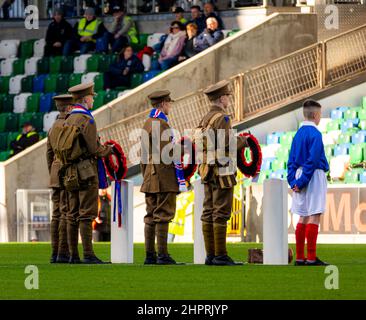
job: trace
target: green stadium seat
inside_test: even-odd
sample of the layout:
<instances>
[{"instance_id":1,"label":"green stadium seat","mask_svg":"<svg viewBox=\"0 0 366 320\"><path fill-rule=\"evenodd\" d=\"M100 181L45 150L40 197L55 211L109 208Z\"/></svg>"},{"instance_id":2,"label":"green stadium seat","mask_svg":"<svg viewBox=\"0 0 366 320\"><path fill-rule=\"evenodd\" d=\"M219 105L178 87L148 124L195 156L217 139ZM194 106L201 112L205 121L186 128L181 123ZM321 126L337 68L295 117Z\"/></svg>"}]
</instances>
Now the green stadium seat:
<instances>
[{"instance_id":1,"label":"green stadium seat","mask_svg":"<svg viewBox=\"0 0 366 320\"><path fill-rule=\"evenodd\" d=\"M88 58L87 63L87 69L86 67L87 72L98 72L99 67L99 63L101 55L95 54Z\"/></svg>"},{"instance_id":2,"label":"green stadium seat","mask_svg":"<svg viewBox=\"0 0 366 320\"><path fill-rule=\"evenodd\" d=\"M327 123L326 128L327 132L333 131L340 130L340 120L333 120Z\"/></svg>"},{"instance_id":3,"label":"green stadium seat","mask_svg":"<svg viewBox=\"0 0 366 320\"><path fill-rule=\"evenodd\" d=\"M81 83L81 80L82 74L71 74L69 80L69 87L71 87L77 85Z\"/></svg>"},{"instance_id":4,"label":"green stadium seat","mask_svg":"<svg viewBox=\"0 0 366 320\"><path fill-rule=\"evenodd\" d=\"M339 135L338 140L338 144L343 144L350 143L351 139L351 134L347 132L348 133L343 133Z\"/></svg>"},{"instance_id":5,"label":"green stadium seat","mask_svg":"<svg viewBox=\"0 0 366 320\"><path fill-rule=\"evenodd\" d=\"M0 93L8 93L9 91L9 82L11 77L9 76L0 76Z\"/></svg>"},{"instance_id":6,"label":"green stadium seat","mask_svg":"<svg viewBox=\"0 0 366 320\"><path fill-rule=\"evenodd\" d=\"M104 91L97 91L97 95L94 97L93 110L95 110L99 108L104 105L105 93Z\"/></svg>"},{"instance_id":7,"label":"green stadium seat","mask_svg":"<svg viewBox=\"0 0 366 320\"><path fill-rule=\"evenodd\" d=\"M31 121L33 125L36 129L39 132L43 131L43 121L44 113L33 113L32 116Z\"/></svg>"},{"instance_id":8,"label":"green stadium seat","mask_svg":"<svg viewBox=\"0 0 366 320\"><path fill-rule=\"evenodd\" d=\"M49 73L56 74L61 72L62 56L52 56L54 57L50 57L49 64Z\"/></svg>"},{"instance_id":9,"label":"green stadium seat","mask_svg":"<svg viewBox=\"0 0 366 320\"><path fill-rule=\"evenodd\" d=\"M4 132L0 132L0 151L4 151L8 149L7 142L8 133Z\"/></svg>"},{"instance_id":10,"label":"green stadium seat","mask_svg":"<svg viewBox=\"0 0 366 320\"><path fill-rule=\"evenodd\" d=\"M365 95L362 99L362 108L366 108L366 97Z\"/></svg>"},{"instance_id":11,"label":"green stadium seat","mask_svg":"<svg viewBox=\"0 0 366 320\"><path fill-rule=\"evenodd\" d=\"M54 92L61 93L66 93L69 87L70 74L59 74L57 75L56 86L56 91Z\"/></svg>"},{"instance_id":12,"label":"green stadium seat","mask_svg":"<svg viewBox=\"0 0 366 320\"><path fill-rule=\"evenodd\" d=\"M350 158L350 163L352 164L361 163L363 160L363 152L365 144L352 144L350 147L350 152L349 150Z\"/></svg>"},{"instance_id":13,"label":"green stadium seat","mask_svg":"<svg viewBox=\"0 0 366 320\"><path fill-rule=\"evenodd\" d=\"M24 70L25 60L26 59L20 58L16 60L15 60L13 64L13 75L19 75L24 74Z\"/></svg>"},{"instance_id":14,"label":"green stadium seat","mask_svg":"<svg viewBox=\"0 0 366 320\"><path fill-rule=\"evenodd\" d=\"M9 112L9 113L13 112L14 107L13 102L14 104L14 99L15 95L13 94L7 94L3 99L2 113L3 112Z\"/></svg>"},{"instance_id":15,"label":"green stadium seat","mask_svg":"<svg viewBox=\"0 0 366 320\"><path fill-rule=\"evenodd\" d=\"M110 54L112 55L103 55L99 56L98 69L97 71L102 73L108 71L110 64L116 61L118 56Z\"/></svg>"},{"instance_id":16,"label":"green stadium seat","mask_svg":"<svg viewBox=\"0 0 366 320\"><path fill-rule=\"evenodd\" d=\"M7 149L10 149L10 145L12 141L16 140L16 139L20 133L21 132L11 132L7 133Z\"/></svg>"},{"instance_id":17,"label":"green stadium seat","mask_svg":"<svg viewBox=\"0 0 366 320\"><path fill-rule=\"evenodd\" d=\"M143 74L139 73L136 73L132 75L131 82L131 88L136 88L138 86L142 83Z\"/></svg>"},{"instance_id":18,"label":"green stadium seat","mask_svg":"<svg viewBox=\"0 0 366 320\"><path fill-rule=\"evenodd\" d=\"M291 131L283 134L280 138L280 144L289 148L291 147L292 141L296 133L296 132Z\"/></svg>"},{"instance_id":19,"label":"green stadium seat","mask_svg":"<svg viewBox=\"0 0 366 320\"><path fill-rule=\"evenodd\" d=\"M361 120L366 120L366 109L362 108L361 108L358 113L358 118Z\"/></svg>"},{"instance_id":20,"label":"green stadium seat","mask_svg":"<svg viewBox=\"0 0 366 320\"><path fill-rule=\"evenodd\" d=\"M271 167L272 165L272 171L282 170L286 169L286 161L281 160L277 159L276 159L272 162Z\"/></svg>"},{"instance_id":21,"label":"green stadium seat","mask_svg":"<svg viewBox=\"0 0 366 320\"><path fill-rule=\"evenodd\" d=\"M32 92L33 88L33 80L34 76L33 75L29 75L21 80L21 90L23 93L28 92Z\"/></svg>"},{"instance_id":22,"label":"green stadium seat","mask_svg":"<svg viewBox=\"0 0 366 320\"><path fill-rule=\"evenodd\" d=\"M4 93L0 94L0 113L4 112L3 109L3 102L6 96L6 94L2 94Z\"/></svg>"},{"instance_id":23,"label":"green stadium seat","mask_svg":"<svg viewBox=\"0 0 366 320\"><path fill-rule=\"evenodd\" d=\"M143 49L147 44L147 40L150 34L142 33L138 35L139 41L139 43L137 44L132 44L132 48L133 48L135 52L137 52Z\"/></svg>"},{"instance_id":24,"label":"green stadium seat","mask_svg":"<svg viewBox=\"0 0 366 320\"><path fill-rule=\"evenodd\" d=\"M332 156L333 158L334 152L334 145L327 145L323 148L325 149L325 153L326 157L328 160L329 161Z\"/></svg>"},{"instance_id":25,"label":"green stadium seat","mask_svg":"<svg viewBox=\"0 0 366 320\"><path fill-rule=\"evenodd\" d=\"M19 57L25 59L29 58L33 56L33 49L34 43L36 40L34 39L30 39L32 40L23 41L20 43L19 50Z\"/></svg>"},{"instance_id":26,"label":"green stadium seat","mask_svg":"<svg viewBox=\"0 0 366 320\"><path fill-rule=\"evenodd\" d=\"M104 89L104 77L102 73L97 75L94 78L94 90L96 91L100 91Z\"/></svg>"},{"instance_id":27,"label":"green stadium seat","mask_svg":"<svg viewBox=\"0 0 366 320\"><path fill-rule=\"evenodd\" d=\"M74 67L74 57L72 56L63 56L61 59L61 65L60 72L62 73L69 74L73 73Z\"/></svg>"},{"instance_id":28,"label":"green stadium seat","mask_svg":"<svg viewBox=\"0 0 366 320\"><path fill-rule=\"evenodd\" d=\"M56 92L56 88L57 80L58 75L56 74L48 74L48 75L45 80L45 84L44 91L46 93Z\"/></svg>"},{"instance_id":29,"label":"green stadium seat","mask_svg":"<svg viewBox=\"0 0 366 320\"><path fill-rule=\"evenodd\" d=\"M351 108L347 110L344 113L344 118L345 120L350 119L355 119L357 118L358 108Z\"/></svg>"},{"instance_id":30,"label":"green stadium seat","mask_svg":"<svg viewBox=\"0 0 366 320\"><path fill-rule=\"evenodd\" d=\"M12 113L4 113L0 114L0 132L9 131L17 131L18 129L18 114Z\"/></svg>"},{"instance_id":31,"label":"green stadium seat","mask_svg":"<svg viewBox=\"0 0 366 320\"><path fill-rule=\"evenodd\" d=\"M360 170L355 169L351 171L347 170L345 174L345 183L350 184L359 184L360 182Z\"/></svg>"},{"instance_id":32,"label":"green stadium seat","mask_svg":"<svg viewBox=\"0 0 366 320\"><path fill-rule=\"evenodd\" d=\"M36 112L39 110L40 98L41 93L33 93L32 95L28 97L27 102L26 108L26 112Z\"/></svg>"},{"instance_id":33,"label":"green stadium seat","mask_svg":"<svg viewBox=\"0 0 366 320\"><path fill-rule=\"evenodd\" d=\"M26 122L31 122L32 120L33 113L30 113L27 112L19 114L19 129L21 129L22 125Z\"/></svg>"},{"instance_id":34,"label":"green stadium seat","mask_svg":"<svg viewBox=\"0 0 366 320\"><path fill-rule=\"evenodd\" d=\"M10 113L0 113L0 132L4 132L6 127L6 121L7 115Z\"/></svg>"},{"instance_id":35,"label":"green stadium seat","mask_svg":"<svg viewBox=\"0 0 366 320\"><path fill-rule=\"evenodd\" d=\"M44 57L37 61L37 74L48 74L49 72L49 59L48 57Z\"/></svg>"},{"instance_id":36,"label":"green stadium seat","mask_svg":"<svg viewBox=\"0 0 366 320\"><path fill-rule=\"evenodd\" d=\"M281 146L276 152L276 156L278 160L286 161L287 163L288 159L289 153L289 148L285 147L286 146Z\"/></svg>"},{"instance_id":37,"label":"green stadium seat","mask_svg":"<svg viewBox=\"0 0 366 320\"><path fill-rule=\"evenodd\" d=\"M358 125L361 130L366 130L366 120L360 120L359 125Z\"/></svg>"},{"instance_id":38,"label":"green stadium seat","mask_svg":"<svg viewBox=\"0 0 366 320\"><path fill-rule=\"evenodd\" d=\"M113 90L112 90L110 91L109 91L105 94L104 99L104 104L106 104L118 97L118 92Z\"/></svg>"},{"instance_id":39,"label":"green stadium seat","mask_svg":"<svg viewBox=\"0 0 366 320\"><path fill-rule=\"evenodd\" d=\"M10 151L2 151L4 152L0 152L0 161L6 161L10 156Z\"/></svg>"}]
</instances>

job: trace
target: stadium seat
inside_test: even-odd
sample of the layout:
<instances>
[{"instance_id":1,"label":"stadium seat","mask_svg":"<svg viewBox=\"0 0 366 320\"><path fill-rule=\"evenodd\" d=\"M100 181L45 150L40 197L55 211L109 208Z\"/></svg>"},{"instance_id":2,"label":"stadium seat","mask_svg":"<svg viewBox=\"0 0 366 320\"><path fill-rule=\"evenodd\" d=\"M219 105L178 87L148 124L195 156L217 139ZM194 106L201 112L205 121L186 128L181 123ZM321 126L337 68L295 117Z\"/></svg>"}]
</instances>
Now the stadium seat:
<instances>
[{"instance_id":1,"label":"stadium seat","mask_svg":"<svg viewBox=\"0 0 366 320\"><path fill-rule=\"evenodd\" d=\"M340 129L340 120L334 120L330 121L327 125L327 132L332 131L336 131Z\"/></svg>"},{"instance_id":2,"label":"stadium seat","mask_svg":"<svg viewBox=\"0 0 366 320\"><path fill-rule=\"evenodd\" d=\"M359 122L359 119L348 119L341 123L341 131L344 132L348 131L350 129L357 127Z\"/></svg>"},{"instance_id":3,"label":"stadium seat","mask_svg":"<svg viewBox=\"0 0 366 320\"><path fill-rule=\"evenodd\" d=\"M67 91L69 87L69 83L70 75L68 74L57 74L56 85L56 92L59 93L63 93L67 92Z\"/></svg>"},{"instance_id":4,"label":"stadium seat","mask_svg":"<svg viewBox=\"0 0 366 320\"><path fill-rule=\"evenodd\" d=\"M11 142L15 140L16 140L17 136L18 138L19 132L8 132L7 135L7 149L10 149Z\"/></svg>"},{"instance_id":5,"label":"stadium seat","mask_svg":"<svg viewBox=\"0 0 366 320\"><path fill-rule=\"evenodd\" d=\"M10 156L10 151L4 151L0 152L0 161L6 161Z\"/></svg>"},{"instance_id":6,"label":"stadium seat","mask_svg":"<svg viewBox=\"0 0 366 320\"><path fill-rule=\"evenodd\" d=\"M363 160L363 156L364 144L352 144L349 149L350 161L351 164L361 163Z\"/></svg>"},{"instance_id":7,"label":"stadium seat","mask_svg":"<svg viewBox=\"0 0 366 320\"><path fill-rule=\"evenodd\" d=\"M87 60L93 55L89 54L84 54L74 58L74 73L78 73L81 74L87 72Z\"/></svg>"},{"instance_id":8,"label":"stadium seat","mask_svg":"<svg viewBox=\"0 0 366 320\"><path fill-rule=\"evenodd\" d=\"M32 57L33 55L33 50L34 42L37 40L31 39L29 40L23 41L20 43L19 50L19 57L22 58L26 59Z\"/></svg>"},{"instance_id":9,"label":"stadium seat","mask_svg":"<svg viewBox=\"0 0 366 320\"><path fill-rule=\"evenodd\" d=\"M347 133L343 133L339 135L338 142L340 144L346 144L351 142L351 135Z\"/></svg>"},{"instance_id":10,"label":"stadium seat","mask_svg":"<svg viewBox=\"0 0 366 320\"><path fill-rule=\"evenodd\" d=\"M49 112L52 110L53 104L53 99L52 99L55 94L56 93L45 93L40 95L40 107L39 111L44 113ZM43 122L43 119L42 120Z\"/></svg>"},{"instance_id":11,"label":"stadium seat","mask_svg":"<svg viewBox=\"0 0 366 320\"><path fill-rule=\"evenodd\" d=\"M33 80L33 92L43 92L44 90L45 84L45 80L47 76L46 74L42 74L44 75L39 75L34 77Z\"/></svg>"},{"instance_id":12,"label":"stadium seat","mask_svg":"<svg viewBox=\"0 0 366 320\"><path fill-rule=\"evenodd\" d=\"M10 78L9 85L9 93L12 94L18 94L20 93L22 88L21 89L22 79L27 77L25 76L27 75L17 75L15 76Z\"/></svg>"},{"instance_id":13,"label":"stadium seat","mask_svg":"<svg viewBox=\"0 0 366 320\"><path fill-rule=\"evenodd\" d=\"M56 92L57 76L57 74L48 74L46 78L45 77L44 87L44 91L45 93Z\"/></svg>"},{"instance_id":14,"label":"stadium seat","mask_svg":"<svg viewBox=\"0 0 366 320\"><path fill-rule=\"evenodd\" d=\"M25 67L24 69L25 63L25 59L19 58L13 62L13 70L12 74L15 75L21 75L25 73Z\"/></svg>"},{"instance_id":15,"label":"stadium seat","mask_svg":"<svg viewBox=\"0 0 366 320\"><path fill-rule=\"evenodd\" d=\"M353 134L351 138L352 145L353 144L357 144L366 142L366 131L360 131L358 132Z\"/></svg>"},{"instance_id":16,"label":"stadium seat","mask_svg":"<svg viewBox=\"0 0 366 320\"><path fill-rule=\"evenodd\" d=\"M152 59L150 55L147 54L143 54L142 58L142 62L144 66L144 70L145 72L150 71L151 67L151 63Z\"/></svg>"},{"instance_id":17,"label":"stadium seat","mask_svg":"<svg viewBox=\"0 0 366 320\"><path fill-rule=\"evenodd\" d=\"M13 68L14 62L19 58L8 58L6 59L1 61L0 68L0 72L1 76L11 76L13 73Z\"/></svg>"},{"instance_id":18,"label":"stadium seat","mask_svg":"<svg viewBox=\"0 0 366 320\"><path fill-rule=\"evenodd\" d=\"M88 73L93 72L98 72L99 68L100 55L96 54L93 55L87 59L86 64L86 69Z\"/></svg>"},{"instance_id":19,"label":"stadium seat","mask_svg":"<svg viewBox=\"0 0 366 320\"><path fill-rule=\"evenodd\" d=\"M104 91L97 91L97 95L94 97L93 110L97 109L104 105L105 93Z\"/></svg>"},{"instance_id":20,"label":"stadium seat","mask_svg":"<svg viewBox=\"0 0 366 320\"><path fill-rule=\"evenodd\" d=\"M334 149L334 155L335 157L344 155L348 155L349 153L350 144L343 144L341 145L337 145Z\"/></svg>"},{"instance_id":21,"label":"stadium seat","mask_svg":"<svg viewBox=\"0 0 366 320\"><path fill-rule=\"evenodd\" d=\"M26 122L32 122L32 125L34 125L32 121L33 113L25 113L27 112L19 114L19 130L21 130L22 125Z\"/></svg>"},{"instance_id":22,"label":"stadium seat","mask_svg":"<svg viewBox=\"0 0 366 320\"><path fill-rule=\"evenodd\" d=\"M155 33L150 35L149 35L147 39L147 46L152 47L160 42L160 38L166 34L162 33Z\"/></svg>"},{"instance_id":23,"label":"stadium seat","mask_svg":"<svg viewBox=\"0 0 366 320\"><path fill-rule=\"evenodd\" d=\"M33 125L39 133L40 132L43 130L43 118L44 114L42 113L33 113L32 116L31 121Z\"/></svg>"},{"instance_id":24,"label":"stadium seat","mask_svg":"<svg viewBox=\"0 0 366 320\"><path fill-rule=\"evenodd\" d=\"M330 118L321 118L320 122L318 126L318 128L322 133L326 133L327 132L326 128L328 123L332 121L332 119Z\"/></svg>"},{"instance_id":25,"label":"stadium seat","mask_svg":"<svg viewBox=\"0 0 366 320\"><path fill-rule=\"evenodd\" d=\"M0 76L0 93L8 93L9 91L9 86L10 76Z\"/></svg>"},{"instance_id":26,"label":"stadium seat","mask_svg":"<svg viewBox=\"0 0 366 320\"><path fill-rule=\"evenodd\" d=\"M143 75L139 73L136 73L132 75L131 80L131 88L134 88L138 86L142 83L142 79Z\"/></svg>"},{"instance_id":27,"label":"stadium seat","mask_svg":"<svg viewBox=\"0 0 366 320\"><path fill-rule=\"evenodd\" d=\"M333 157L334 153L334 145L326 145L324 148L326 157L328 160L328 162L330 158Z\"/></svg>"},{"instance_id":28,"label":"stadium seat","mask_svg":"<svg viewBox=\"0 0 366 320\"><path fill-rule=\"evenodd\" d=\"M0 41L0 58L4 59L16 57L18 52L18 47L20 43L20 41L18 40L4 40Z\"/></svg>"},{"instance_id":29,"label":"stadium seat","mask_svg":"<svg viewBox=\"0 0 366 320\"><path fill-rule=\"evenodd\" d=\"M3 151L7 150L8 149L7 144L7 139L8 133L6 132L0 132L0 152Z\"/></svg>"},{"instance_id":30,"label":"stadium seat","mask_svg":"<svg viewBox=\"0 0 366 320\"><path fill-rule=\"evenodd\" d=\"M277 170L273 172L271 172L269 178L278 179L286 179L287 175L287 171L283 169L278 169L280 170Z\"/></svg>"},{"instance_id":31,"label":"stadium seat","mask_svg":"<svg viewBox=\"0 0 366 320\"><path fill-rule=\"evenodd\" d=\"M73 62L74 58L71 56L63 56L61 59L61 65L60 72L62 73L69 74L73 73Z\"/></svg>"},{"instance_id":32,"label":"stadium seat","mask_svg":"<svg viewBox=\"0 0 366 320\"><path fill-rule=\"evenodd\" d=\"M361 130L366 130L366 120L360 120L359 125L358 125Z\"/></svg>"},{"instance_id":33,"label":"stadium seat","mask_svg":"<svg viewBox=\"0 0 366 320\"><path fill-rule=\"evenodd\" d=\"M45 39L39 39L34 42L33 50L34 54L32 54L36 57L43 57L44 53L45 43Z\"/></svg>"},{"instance_id":34,"label":"stadium seat","mask_svg":"<svg viewBox=\"0 0 366 320\"><path fill-rule=\"evenodd\" d=\"M264 170L271 170L271 163L277 158L263 158L261 166L261 171Z\"/></svg>"},{"instance_id":35,"label":"stadium seat","mask_svg":"<svg viewBox=\"0 0 366 320\"><path fill-rule=\"evenodd\" d=\"M282 170L286 169L286 164L287 162L282 160L276 159L273 162L272 160L271 167L272 171Z\"/></svg>"},{"instance_id":36,"label":"stadium seat","mask_svg":"<svg viewBox=\"0 0 366 320\"><path fill-rule=\"evenodd\" d=\"M26 111L27 107L27 102L28 98L33 94L29 93L22 93L20 94L15 96L14 99L14 105L13 112L16 113L22 113Z\"/></svg>"},{"instance_id":37,"label":"stadium seat","mask_svg":"<svg viewBox=\"0 0 366 320\"><path fill-rule=\"evenodd\" d=\"M276 151L276 157L279 161L280 160L287 162L288 161L289 153L290 149L285 146L280 145L282 146Z\"/></svg>"},{"instance_id":38,"label":"stadium seat","mask_svg":"<svg viewBox=\"0 0 366 320\"><path fill-rule=\"evenodd\" d=\"M359 108L361 109L358 111L358 119L361 120L366 120L366 109L362 108Z\"/></svg>"},{"instance_id":39,"label":"stadium seat","mask_svg":"<svg viewBox=\"0 0 366 320\"><path fill-rule=\"evenodd\" d=\"M116 56L114 55L103 55L99 57L98 67L98 71L100 72L104 72L108 71L110 64L116 61Z\"/></svg>"},{"instance_id":40,"label":"stadium seat","mask_svg":"<svg viewBox=\"0 0 366 320\"><path fill-rule=\"evenodd\" d=\"M28 97L27 101L26 112L38 112L39 108L40 100L40 93L33 93L32 95Z\"/></svg>"},{"instance_id":41,"label":"stadium seat","mask_svg":"<svg viewBox=\"0 0 366 320\"><path fill-rule=\"evenodd\" d=\"M14 104L14 99L15 95L13 94L6 94L4 98L3 99L3 104L2 108L3 112L7 113L8 112L13 112Z\"/></svg>"},{"instance_id":42,"label":"stadium seat","mask_svg":"<svg viewBox=\"0 0 366 320\"><path fill-rule=\"evenodd\" d=\"M149 34L144 33L140 33L138 37L139 37L139 43L137 44L131 44L134 51L135 52L137 52L143 49L147 44L148 39L149 35Z\"/></svg>"},{"instance_id":43,"label":"stadium seat","mask_svg":"<svg viewBox=\"0 0 366 320\"><path fill-rule=\"evenodd\" d=\"M360 182L360 170L355 169L351 171L349 170L347 170L345 174L345 183L350 184L359 184Z\"/></svg>"},{"instance_id":44,"label":"stadium seat","mask_svg":"<svg viewBox=\"0 0 366 320\"><path fill-rule=\"evenodd\" d=\"M104 89L104 81L103 74L96 72L92 72L82 75L81 79L81 83L83 83L94 82L94 89L95 91L99 91Z\"/></svg>"},{"instance_id":45,"label":"stadium seat","mask_svg":"<svg viewBox=\"0 0 366 320\"><path fill-rule=\"evenodd\" d=\"M3 111L3 100L5 99L6 95L7 94L1 93L0 94L0 113L4 112Z\"/></svg>"},{"instance_id":46,"label":"stadium seat","mask_svg":"<svg viewBox=\"0 0 366 320\"><path fill-rule=\"evenodd\" d=\"M358 115L358 110L360 109L356 108L349 108L349 109L345 111L344 115L344 119L356 119Z\"/></svg>"},{"instance_id":47,"label":"stadium seat","mask_svg":"<svg viewBox=\"0 0 366 320\"><path fill-rule=\"evenodd\" d=\"M25 64L24 68L26 76L27 75L35 75L37 72L37 64L41 57L32 57L30 58L25 60Z\"/></svg>"},{"instance_id":48,"label":"stadium seat","mask_svg":"<svg viewBox=\"0 0 366 320\"><path fill-rule=\"evenodd\" d=\"M33 88L33 80L34 76L33 75L29 75L22 78L21 83L21 92L32 92Z\"/></svg>"},{"instance_id":49,"label":"stadium seat","mask_svg":"<svg viewBox=\"0 0 366 320\"><path fill-rule=\"evenodd\" d=\"M48 74L49 72L49 58L47 57L43 57L37 61L37 74Z\"/></svg>"},{"instance_id":50,"label":"stadium seat","mask_svg":"<svg viewBox=\"0 0 366 320\"><path fill-rule=\"evenodd\" d=\"M280 142L280 137L284 134L282 133L276 132L274 133L268 134L267 137L267 143L268 145L273 144L279 144Z\"/></svg>"},{"instance_id":51,"label":"stadium seat","mask_svg":"<svg viewBox=\"0 0 366 320\"><path fill-rule=\"evenodd\" d=\"M4 114L7 115L6 118L5 130L3 131L18 131L18 114L12 113L8 113Z\"/></svg>"},{"instance_id":52,"label":"stadium seat","mask_svg":"<svg viewBox=\"0 0 366 320\"><path fill-rule=\"evenodd\" d=\"M50 57L49 64L50 64L49 68L49 72L55 74L56 74L60 73L62 60L62 56L52 56L54 57Z\"/></svg>"},{"instance_id":53,"label":"stadium seat","mask_svg":"<svg viewBox=\"0 0 366 320\"><path fill-rule=\"evenodd\" d=\"M69 80L69 87L71 87L77 85L81 83L81 80L82 74L71 74Z\"/></svg>"},{"instance_id":54,"label":"stadium seat","mask_svg":"<svg viewBox=\"0 0 366 320\"><path fill-rule=\"evenodd\" d=\"M115 99L116 97L117 99L118 92L113 90L111 90L107 92L104 97L104 104L106 104Z\"/></svg>"},{"instance_id":55,"label":"stadium seat","mask_svg":"<svg viewBox=\"0 0 366 320\"><path fill-rule=\"evenodd\" d=\"M362 184L366 184L366 171L362 171L362 173L360 175L360 181Z\"/></svg>"},{"instance_id":56,"label":"stadium seat","mask_svg":"<svg viewBox=\"0 0 366 320\"><path fill-rule=\"evenodd\" d=\"M292 141L296 133L296 132L291 131L283 134L280 138L280 144L289 148L291 147Z\"/></svg>"},{"instance_id":57,"label":"stadium seat","mask_svg":"<svg viewBox=\"0 0 366 320\"><path fill-rule=\"evenodd\" d=\"M220 31L224 32L222 33L224 34L224 38L227 38L229 34L231 31L231 29L225 29Z\"/></svg>"},{"instance_id":58,"label":"stadium seat","mask_svg":"<svg viewBox=\"0 0 366 320\"><path fill-rule=\"evenodd\" d=\"M48 113L46 113L44 114L43 119L43 130L44 132L48 132L57 118L57 117L59 114L59 112L57 111L52 111Z\"/></svg>"},{"instance_id":59,"label":"stadium seat","mask_svg":"<svg viewBox=\"0 0 366 320\"><path fill-rule=\"evenodd\" d=\"M156 70L151 70L153 71L145 72L143 75L142 82L144 83L152 79L160 73L160 71Z\"/></svg>"},{"instance_id":60,"label":"stadium seat","mask_svg":"<svg viewBox=\"0 0 366 320\"><path fill-rule=\"evenodd\" d=\"M330 115L332 120L343 119L343 112L341 110L335 109L336 110L332 110Z\"/></svg>"}]
</instances>

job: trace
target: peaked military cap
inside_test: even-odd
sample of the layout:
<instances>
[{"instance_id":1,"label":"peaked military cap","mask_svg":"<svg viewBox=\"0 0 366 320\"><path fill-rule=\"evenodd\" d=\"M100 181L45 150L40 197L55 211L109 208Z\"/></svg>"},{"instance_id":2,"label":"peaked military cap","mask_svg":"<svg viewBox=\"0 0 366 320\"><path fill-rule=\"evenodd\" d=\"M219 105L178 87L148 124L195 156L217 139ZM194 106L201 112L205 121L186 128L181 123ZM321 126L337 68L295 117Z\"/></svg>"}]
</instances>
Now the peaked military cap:
<instances>
[{"instance_id":1,"label":"peaked military cap","mask_svg":"<svg viewBox=\"0 0 366 320\"><path fill-rule=\"evenodd\" d=\"M208 97L211 100L215 100L219 98L224 95L230 95L233 93L229 90L229 86L230 82L226 80L222 80L222 81L210 86L203 91Z\"/></svg>"},{"instance_id":2,"label":"peaked military cap","mask_svg":"<svg viewBox=\"0 0 366 320\"><path fill-rule=\"evenodd\" d=\"M63 95L58 95L53 97L53 99L55 102L57 108L67 106L73 103L74 101L73 96L70 94L61 94Z\"/></svg>"},{"instance_id":3,"label":"peaked military cap","mask_svg":"<svg viewBox=\"0 0 366 320\"><path fill-rule=\"evenodd\" d=\"M149 99L152 105L154 105L164 101L170 101L174 102L175 101L170 98L170 91L166 90L163 90L159 91L155 91L148 95L148 99Z\"/></svg>"},{"instance_id":4,"label":"peaked military cap","mask_svg":"<svg viewBox=\"0 0 366 320\"><path fill-rule=\"evenodd\" d=\"M91 83L80 84L72 87L68 90L71 95L72 93L73 98L76 99L82 98L89 95L95 95L94 90L94 84L93 82L89 82Z\"/></svg>"}]
</instances>

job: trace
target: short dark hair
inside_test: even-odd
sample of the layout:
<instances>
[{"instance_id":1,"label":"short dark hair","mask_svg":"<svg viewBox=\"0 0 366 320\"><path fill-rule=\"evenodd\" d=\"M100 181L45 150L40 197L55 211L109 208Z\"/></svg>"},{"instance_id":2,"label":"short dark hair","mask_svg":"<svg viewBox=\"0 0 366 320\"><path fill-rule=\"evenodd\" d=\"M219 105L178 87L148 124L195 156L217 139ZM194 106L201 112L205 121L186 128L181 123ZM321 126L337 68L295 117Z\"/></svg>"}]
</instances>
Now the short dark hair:
<instances>
[{"instance_id":1,"label":"short dark hair","mask_svg":"<svg viewBox=\"0 0 366 320\"><path fill-rule=\"evenodd\" d=\"M173 25L178 25L180 30L185 30L185 25L179 21L173 21L170 26L171 27L175 26Z\"/></svg>"},{"instance_id":2,"label":"short dark hair","mask_svg":"<svg viewBox=\"0 0 366 320\"><path fill-rule=\"evenodd\" d=\"M312 107L321 108L321 106L317 101L310 99L306 99L308 100L304 101L303 106L303 108L308 108Z\"/></svg>"},{"instance_id":3,"label":"short dark hair","mask_svg":"<svg viewBox=\"0 0 366 320\"><path fill-rule=\"evenodd\" d=\"M197 9L198 11L202 11L201 10L200 6L196 5L193 5L193 7L192 5L190 9Z\"/></svg>"}]
</instances>

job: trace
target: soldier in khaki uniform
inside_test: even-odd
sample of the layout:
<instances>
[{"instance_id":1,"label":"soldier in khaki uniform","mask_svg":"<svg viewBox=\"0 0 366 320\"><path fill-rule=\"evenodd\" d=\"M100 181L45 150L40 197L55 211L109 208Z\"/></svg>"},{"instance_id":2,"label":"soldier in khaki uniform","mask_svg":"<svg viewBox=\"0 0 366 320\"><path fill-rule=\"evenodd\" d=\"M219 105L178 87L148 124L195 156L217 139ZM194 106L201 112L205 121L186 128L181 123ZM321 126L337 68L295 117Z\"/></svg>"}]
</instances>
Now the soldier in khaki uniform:
<instances>
[{"instance_id":1,"label":"soldier in khaki uniform","mask_svg":"<svg viewBox=\"0 0 366 320\"><path fill-rule=\"evenodd\" d=\"M179 192L179 188L175 171L174 163L164 164L162 160L162 151L171 141L164 141L161 137L165 130L171 130L167 120L171 106L170 91L156 91L148 96L153 108L151 115L146 121L143 127L144 133L142 140L142 152L146 157L142 156L141 167L143 178L143 183L141 187L141 192L145 193L146 207L147 212L144 218L145 228L145 243L146 255L145 264L177 264L168 254L167 240L169 224L174 217L176 209L176 197ZM157 239L158 256L156 256L155 245L155 235ZM160 145L153 142L160 141ZM160 130L155 130L158 126ZM156 117L152 116L154 113Z\"/></svg>"},{"instance_id":2,"label":"soldier in khaki uniform","mask_svg":"<svg viewBox=\"0 0 366 320\"><path fill-rule=\"evenodd\" d=\"M78 143L76 144L80 150L75 150L79 152L80 156L71 162L76 166L79 188L68 192L69 208L67 216L67 225L68 241L70 253L70 263L80 263L78 248L78 232L79 228L82 241L84 258L83 263L97 264L104 263L94 255L92 241L92 221L97 217L98 209L98 177L97 158L107 156L112 152L111 147L100 144L95 121L89 110L93 108L94 87L94 83L82 84L69 88L69 93L73 95L74 104L65 121L65 126L78 129L80 133L78 136ZM66 181L70 181L74 175L68 176L66 170L65 177Z\"/></svg>"},{"instance_id":3,"label":"soldier in khaki uniform","mask_svg":"<svg viewBox=\"0 0 366 320\"><path fill-rule=\"evenodd\" d=\"M59 172L61 165L60 161L56 157L54 150L57 137L55 133L55 128L59 128L63 126L66 116L66 110L73 102L72 95L66 94L53 97L57 109L60 113L48 133L47 148L47 160L50 177L50 183L49 187L52 188L52 195L53 209L51 223L51 239L52 253L50 263L67 263L69 260L69 253L67 241L66 219L67 207L67 192L62 187L59 180Z\"/></svg>"},{"instance_id":4,"label":"soldier in khaki uniform","mask_svg":"<svg viewBox=\"0 0 366 320\"><path fill-rule=\"evenodd\" d=\"M241 149L247 145L245 138L232 136L232 130L231 120L226 111L229 104L229 96L231 93L228 88L229 82L224 80L207 88L204 92L212 103L209 112L201 119L200 127L213 132L213 142L209 145L209 139L203 146L203 162L199 167L198 171L204 184L204 191L205 195L203 207L202 222L202 228L207 256L205 263L207 265L237 265L242 263L236 263L227 255L226 244L226 238L227 222L230 218L232 209L234 185L236 184L236 172L224 164L217 158L218 153L218 133L223 135L225 139L224 154L228 158L229 146L229 139L235 139L237 150ZM212 162L207 161L207 150L214 150L216 154Z\"/></svg>"}]
</instances>

